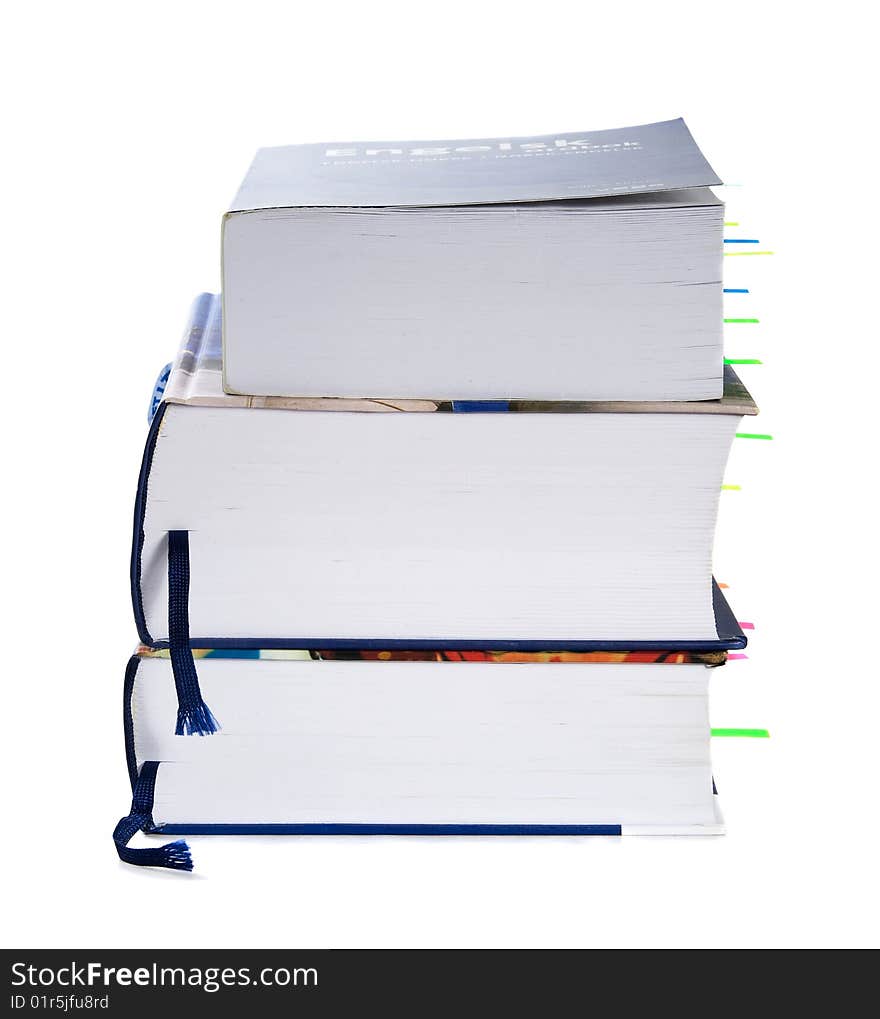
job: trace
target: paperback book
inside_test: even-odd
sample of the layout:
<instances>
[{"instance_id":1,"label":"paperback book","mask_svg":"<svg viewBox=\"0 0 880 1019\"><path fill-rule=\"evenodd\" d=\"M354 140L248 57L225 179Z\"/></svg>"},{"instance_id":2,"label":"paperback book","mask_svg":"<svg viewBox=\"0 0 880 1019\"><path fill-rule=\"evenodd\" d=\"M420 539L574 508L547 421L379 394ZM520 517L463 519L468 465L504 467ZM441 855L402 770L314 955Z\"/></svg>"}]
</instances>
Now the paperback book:
<instances>
[{"instance_id":1,"label":"paperback book","mask_svg":"<svg viewBox=\"0 0 880 1019\"><path fill-rule=\"evenodd\" d=\"M719 399L722 395L722 204L708 188L719 181L681 120L621 129L523 138L301 145L260 150L223 222L224 379L228 392L261 396L402 399L634 400L669 401Z\"/></svg>"}]
</instances>

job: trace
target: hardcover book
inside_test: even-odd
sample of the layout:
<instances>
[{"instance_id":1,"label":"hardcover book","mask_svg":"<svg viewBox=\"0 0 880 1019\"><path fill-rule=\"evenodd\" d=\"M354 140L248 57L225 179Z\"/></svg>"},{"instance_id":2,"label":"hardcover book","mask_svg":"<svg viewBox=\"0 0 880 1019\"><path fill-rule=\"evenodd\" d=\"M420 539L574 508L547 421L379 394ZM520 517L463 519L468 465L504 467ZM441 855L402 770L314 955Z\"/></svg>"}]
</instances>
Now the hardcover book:
<instances>
[{"instance_id":1,"label":"hardcover book","mask_svg":"<svg viewBox=\"0 0 880 1019\"><path fill-rule=\"evenodd\" d=\"M183 599L178 572L171 576L171 535L177 535L174 554L187 571L188 644L236 643L253 647L400 647L532 650L722 649L738 638L720 628L711 569L712 539L725 462L740 416L757 410L731 371L723 399L686 404L634 405L508 401L472 404L446 401L255 401L221 394L215 352L219 313L215 297L199 298L147 442L137 500L132 565L133 602L142 642L157 645L170 640L169 604Z\"/></svg>"},{"instance_id":2,"label":"hardcover book","mask_svg":"<svg viewBox=\"0 0 880 1019\"><path fill-rule=\"evenodd\" d=\"M161 857L163 849L132 850L126 844L138 829L171 834L720 834L710 763L707 691L710 670L685 658L681 663L533 663L527 666L491 660L449 663L441 660L375 661L225 655L200 660L203 692L227 721L215 739L181 739L172 734L177 701L170 659L154 654L134 656L127 669L124 694L127 760L137 806L116 830L121 855L151 853ZM165 866L190 862L179 844L165 851Z\"/></svg>"},{"instance_id":3,"label":"hardcover book","mask_svg":"<svg viewBox=\"0 0 880 1019\"><path fill-rule=\"evenodd\" d=\"M261 396L403 399L640 400L662 401L716 399L722 396L722 204L707 188L719 182L681 119L631 128L523 138L320 144L260 149L223 223L224 374L228 392Z\"/></svg>"}]
</instances>

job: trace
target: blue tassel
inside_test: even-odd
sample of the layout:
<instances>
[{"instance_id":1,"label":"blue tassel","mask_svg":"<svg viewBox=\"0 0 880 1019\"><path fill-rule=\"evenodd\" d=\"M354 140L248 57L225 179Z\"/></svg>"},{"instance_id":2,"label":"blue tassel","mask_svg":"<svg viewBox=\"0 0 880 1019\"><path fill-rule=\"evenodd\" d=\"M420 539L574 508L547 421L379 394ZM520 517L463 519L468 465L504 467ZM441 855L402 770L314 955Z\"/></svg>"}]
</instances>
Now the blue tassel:
<instances>
[{"instance_id":1,"label":"blue tassel","mask_svg":"<svg viewBox=\"0 0 880 1019\"><path fill-rule=\"evenodd\" d=\"M152 826L152 808L158 762L144 762L134 787L132 805L130 814L120 819L113 832L113 838L120 861L137 866L148 866L189 872L194 869L188 844L182 840L177 840L159 847L151 847L139 849L129 848L128 843L138 831Z\"/></svg>"},{"instance_id":2,"label":"blue tassel","mask_svg":"<svg viewBox=\"0 0 880 1019\"><path fill-rule=\"evenodd\" d=\"M131 814L121 819L114 830L113 836L119 858L126 863L138 866L149 866L191 872L193 868L189 846L184 840L177 840L159 847L152 847L139 849L130 848L127 844L136 832L149 823L149 818L139 814Z\"/></svg>"},{"instance_id":3,"label":"blue tassel","mask_svg":"<svg viewBox=\"0 0 880 1019\"><path fill-rule=\"evenodd\" d=\"M169 531L168 536L168 589L170 657L178 699L178 710L175 735L210 735L220 730L220 725L202 698L195 663L190 646L188 610L190 575L188 531Z\"/></svg>"},{"instance_id":4,"label":"blue tassel","mask_svg":"<svg viewBox=\"0 0 880 1019\"><path fill-rule=\"evenodd\" d=\"M175 735L209 735L218 731L220 726L213 714L199 695L197 704L179 705L175 731Z\"/></svg>"}]
</instances>

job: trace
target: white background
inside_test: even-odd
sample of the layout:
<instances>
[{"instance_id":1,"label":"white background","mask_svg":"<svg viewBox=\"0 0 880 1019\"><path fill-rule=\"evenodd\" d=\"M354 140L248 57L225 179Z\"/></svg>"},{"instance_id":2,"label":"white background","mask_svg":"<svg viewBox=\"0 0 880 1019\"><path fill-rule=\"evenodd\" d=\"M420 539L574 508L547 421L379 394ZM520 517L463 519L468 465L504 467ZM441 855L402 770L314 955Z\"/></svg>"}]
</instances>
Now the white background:
<instances>
[{"instance_id":1,"label":"white background","mask_svg":"<svg viewBox=\"0 0 880 1019\"><path fill-rule=\"evenodd\" d=\"M857 4L813 5L516 3L177 3L34 3L6 16L0 72L3 77L2 333L4 362L3 635L3 941L8 947L725 946L877 946L878 733L875 347L877 339L876 111L867 103L876 59ZM742 373L764 410L758 430L775 434L773 443L738 444L728 481L744 488L724 495L717 566L739 617L757 623L748 659L713 676L713 724L767 726L771 741L714 741L716 772L730 834L715 840L194 839L195 876L140 870L118 864L109 833L129 802L120 724L122 669L135 640L127 578L133 496L153 378L174 353L191 297L219 285L220 218L257 146L305 141L517 135L637 124L681 115L724 180L728 214L775 256L724 260L753 294L740 307L762 325L730 328L729 354L766 362Z\"/></svg>"}]
</instances>

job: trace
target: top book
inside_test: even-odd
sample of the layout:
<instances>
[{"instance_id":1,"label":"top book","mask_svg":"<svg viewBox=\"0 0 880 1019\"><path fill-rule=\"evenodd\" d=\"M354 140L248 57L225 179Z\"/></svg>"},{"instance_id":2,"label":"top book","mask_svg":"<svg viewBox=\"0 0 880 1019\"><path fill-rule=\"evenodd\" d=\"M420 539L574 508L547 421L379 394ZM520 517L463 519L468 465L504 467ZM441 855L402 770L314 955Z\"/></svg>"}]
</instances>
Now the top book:
<instances>
[{"instance_id":1,"label":"top book","mask_svg":"<svg viewBox=\"0 0 880 1019\"><path fill-rule=\"evenodd\" d=\"M224 368L227 391L255 395L478 399L713 399L721 395L721 254L723 207L706 186L720 183L681 119L631 128L520 138L390 142L339 142L260 149L223 223Z\"/></svg>"}]
</instances>

